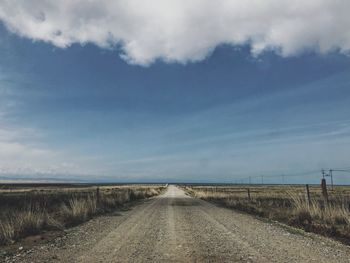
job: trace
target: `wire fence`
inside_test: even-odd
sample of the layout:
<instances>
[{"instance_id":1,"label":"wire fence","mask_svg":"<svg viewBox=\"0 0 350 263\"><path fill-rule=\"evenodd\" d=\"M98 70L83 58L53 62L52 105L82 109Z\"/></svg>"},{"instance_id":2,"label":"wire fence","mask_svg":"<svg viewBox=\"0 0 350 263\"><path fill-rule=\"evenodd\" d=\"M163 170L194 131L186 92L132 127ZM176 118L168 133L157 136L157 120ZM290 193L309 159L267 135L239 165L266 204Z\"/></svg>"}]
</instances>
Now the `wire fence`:
<instances>
[{"instance_id":1,"label":"wire fence","mask_svg":"<svg viewBox=\"0 0 350 263\"><path fill-rule=\"evenodd\" d=\"M335 168L326 168L318 170L311 170L299 172L291 173L265 174L256 175L252 176L247 176L239 178L234 179L233 183L236 184L307 184L320 184L321 179L325 179L330 185L346 185L350 184L350 167L337 167Z\"/></svg>"}]
</instances>

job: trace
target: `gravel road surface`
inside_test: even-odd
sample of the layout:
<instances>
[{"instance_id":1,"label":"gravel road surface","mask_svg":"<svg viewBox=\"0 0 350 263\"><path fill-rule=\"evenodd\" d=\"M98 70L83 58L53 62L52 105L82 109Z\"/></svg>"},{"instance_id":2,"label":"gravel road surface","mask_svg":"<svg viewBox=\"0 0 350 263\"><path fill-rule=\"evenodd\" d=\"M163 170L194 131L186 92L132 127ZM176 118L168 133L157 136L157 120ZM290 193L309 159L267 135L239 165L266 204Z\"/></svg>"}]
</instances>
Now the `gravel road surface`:
<instances>
[{"instance_id":1,"label":"gravel road surface","mask_svg":"<svg viewBox=\"0 0 350 263\"><path fill-rule=\"evenodd\" d=\"M188 196L180 189L175 186L170 185L163 195L139 203L131 209L126 211L120 211L114 214L98 217L80 226L68 230L66 234L49 243L28 249L24 248L14 257L8 257L5 262L132 262L279 262L315 262L319 263L344 262L350 262L350 248L335 241L313 234L293 231L276 223L268 223L248 215L231 210L197 199Z\"/></svg>"}]
</instances>

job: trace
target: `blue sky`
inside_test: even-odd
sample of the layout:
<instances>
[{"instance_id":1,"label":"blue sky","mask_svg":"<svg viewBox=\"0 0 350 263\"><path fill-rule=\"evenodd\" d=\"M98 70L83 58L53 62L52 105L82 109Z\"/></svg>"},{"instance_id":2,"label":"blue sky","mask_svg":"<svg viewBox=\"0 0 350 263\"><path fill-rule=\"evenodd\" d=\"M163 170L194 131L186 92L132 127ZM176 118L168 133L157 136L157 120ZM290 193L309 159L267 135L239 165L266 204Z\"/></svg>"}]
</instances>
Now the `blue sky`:
<instances>
[{"instance_id":1,"label":"blue sky","mask_svg":"<svg viewBox=\"0 0 350 263\"><path fill-rule=\"evenodd\" d=\"M321 168L350 167L350 59L345 47L327 49L323 52L321 46L317 49L307 47L301 52L297 46L294 53L290 46L282 43L280 48L267 48L257 54L253 53L259 43L219 41L204 51L198 46L198 56L195 49L181 51L175 46L175 56L160 53L150 54L150 50L132 51L119 44L107 46L92 38L84 43L74 39L67 43L54 40L19 31L2 16L0 11L0 77L0 178L48 178L67 180L74 179L112 181L176 181L231 182L250 176L259 183L261 175L266 175L265 182L279 182L281 174L294 175L286 178L287 182L319 182ZM350 183L348 174L336 175L336 183Z\"/></svg>"}]
</instances>

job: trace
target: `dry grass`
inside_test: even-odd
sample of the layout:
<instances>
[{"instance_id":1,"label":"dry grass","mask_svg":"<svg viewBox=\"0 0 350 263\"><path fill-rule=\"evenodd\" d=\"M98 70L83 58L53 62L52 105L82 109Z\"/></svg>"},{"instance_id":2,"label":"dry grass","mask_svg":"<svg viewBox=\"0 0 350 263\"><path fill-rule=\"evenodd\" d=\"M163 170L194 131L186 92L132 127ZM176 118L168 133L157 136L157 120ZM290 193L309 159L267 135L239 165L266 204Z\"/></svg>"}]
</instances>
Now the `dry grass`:
<instances>
[{"instance_id":1,"label":"dry grass","mask_svg":"<svg viewBox=\"0 0 350 263\"><path fill-rule=\"evenodd\" d=\"M206 186L187 186L183 188L195 197L214 202L219 203L225 206L243 211L263 217L276 220L314 232L333 237L339 238L346 243L350 244L350 187L336 187L334 191L330 191L329 202L324 201L319 185L310 187L311 193L311 198L310 202L307 201L304 186L257 186L249 187L250 191L250 200L248 197L247 187L238 186L224 186L220 187Z\"/></svg>"},{"instance_id":2,"label":"dry grass","mask_svg":"<svg viewBox=\"0 0 350 263\"><path fill-rule=\"evenodd\" d=\"M43 211L37 211L30 208L25 211L18 211L10 213L6 217L1 219L0 226L0 242L5 243L10 242L19 238L19 237L36 234L43 228L47 221L47 214Z\"/></svg>"},{"instance_id":3,"label":"dry grass","mask_svg":"<svg viewBox=\"0 0 350 263\"><path fill-rule=\"evenodd\" d=\"M58 229L79 224L90 219L95 215L108 212L130 201L146 198L159 194L165 187L159 186L123 186L121 187L100 187L99 196L97 196L96 188L86 190L86 189L74 192L70 188L68 192L66 189L56 189L56 193L51 189L47 192L34 192L22 191L0 194L0 244L7 244L26 236L36 234L44 230Z\"/></svg>"},{"instance_id":4,"label":"dry grass","mask_svg":"<svg viewBox=\"0 0 350 263\"><path fill-rule=\"evenodd\" d=\"M11 221L7 220L2 220L0 223L0 243L3 244L11 242L15 237L15 229L14 225Z\"/></svg>"},{"instance_id":5,"label":"dry grass","mask_svg":"<svg viewBox=\"0 0 350 263\"><path fill-rule=\"evenodd\" d=\"M350 226L350 213L348 203L345 199L340 199L336 202L331 203L327 204L320 200L315 198L310 200L310 203L304 198L302 196L295 193L289 193L290 198L293 200L294 208L293 214L299 219L299 223L305 224L304 219L308 218L307 223L311 223L314 221L319 221L331 226L340 225L346 225Z\"/></svg>"},{"instance_id":6,"label":"dry grass","mask_svg":"<svg viewBox=\"0 0 350 263\"><path fill-rule=\"evenodd\" d=\"M95 214L96 214L97 210L97 205L96 198L92 197L93 196L89 196L86 198L82 199L74 198L70 200L68 205L64 204L62 206L61 211L62 217L63 215L65 225L74 225L83 222L87 220Z\"/></svg>"}]
</instances>

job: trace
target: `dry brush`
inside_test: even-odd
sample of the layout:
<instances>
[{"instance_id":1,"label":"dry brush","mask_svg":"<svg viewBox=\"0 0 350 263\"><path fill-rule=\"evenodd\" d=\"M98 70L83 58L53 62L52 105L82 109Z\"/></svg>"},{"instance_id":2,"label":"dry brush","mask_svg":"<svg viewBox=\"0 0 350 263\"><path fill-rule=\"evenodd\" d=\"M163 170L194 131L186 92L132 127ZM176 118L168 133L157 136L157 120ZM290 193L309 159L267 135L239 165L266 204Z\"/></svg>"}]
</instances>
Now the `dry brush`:
<instances>
[{"instance_id":1,"label":"dry brush","mask_svg":"<svg viewBox=\"0 0 350 263\"><path fill-rule=\"evenodd\" d=\"M289 225L301 228L307 231L314 232L339 239L345 243L350 244L350 187L336 187L335 190L330 192L329 200L325 200L322 196L320 186L311 186L311 197L309 201L305 192L305 186L223 186L219 187L207 186L185 186L184 188L187 192L196 197L205 200L210 201L235 209L263 217L289 224Z\"/></svg>"},{"instance_id":2,"label":"dry brush","mask_svg":"<svg viewBox=\"0 0 350 263\"><path fill-rule=\"evenodd\" d=\"M131 201L147 198L157 195L165 188L163 186L155 185L153 186L143 186L101 187L97 192L96 188L83 189L61 189L59 188L48 191L20 191L0 193L0 245L12 243L19 239L29 235L37 234L43 231L50 230L60 230L86 221L96 215L109 212Z\"/></svg>"}]
</instances>

